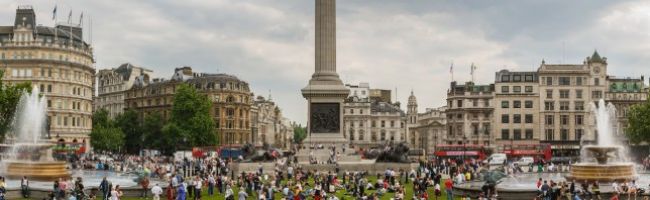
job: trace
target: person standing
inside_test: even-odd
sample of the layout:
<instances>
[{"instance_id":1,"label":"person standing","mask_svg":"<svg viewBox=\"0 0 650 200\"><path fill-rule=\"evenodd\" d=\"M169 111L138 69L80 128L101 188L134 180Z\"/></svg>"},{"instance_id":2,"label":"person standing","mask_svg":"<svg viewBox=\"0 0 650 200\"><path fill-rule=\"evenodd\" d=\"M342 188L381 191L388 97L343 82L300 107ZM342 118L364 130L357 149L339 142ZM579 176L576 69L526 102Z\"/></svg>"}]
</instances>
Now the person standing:
<instances>
[{"instance_id":1,"label":"person standing","mask_svg":"<svg viewBox=\"0 0 650 200\"><path fill-rule=\"evenodd\" d=\"M146 177L142 177L144 178L142 179L140 184L142 188L142 192L141 197L145 198L147 197L147 193L148 189L150 183L148 177L144 176Z\"/></svg>"},{"instance_id":2,"label":"person standing","mask_svg":"<svg viewBox=\"0 0 650 200\"><path fill-rule=\"evenodd\" d=\"M156 184L151 188L151 192L153 196L153 200L160 200L160 195L161 195L163 191L161 187L157 184Z\"/></svg>"},{"instance_id":3,"label":"person standing","mask_svg":"<svg viewBox=\"0 0 650 200\"><path fill-rule=\"evenodd\" d=\"M103 177L103 179L100 184L99 187L100 191L101 191L103 196L103 200L107 200L110 193L111 188L109 186L109 182L108 182L106 177Z\"/></svg>"},{"instance_id":4,"label":"person standing","mask_svg":"<svg viewBox=\"0 0 650 200\"><path fill-rule=\"evenodd\" d=\"M453 200L453 192L452 194L453 187L453 183L451 179L452 178L445 180L445 188L447 195L447 199L449 200Z\"/></svg>"},{"instance_id":5,"label":"person standing","mask_svg":"<svg viewBox=\"0 0 650 200\"><path fill-rule=\"evenodd\" d=\"M245 191L243 187L241 188L240 189L238 195L238 200L246 200L248 196L248 195Z\"/></svg>"},{"instance_id":6,"label":"person standing","mask_svg":"<svg viewBox=\"0 0 650 200\"><path fill-rule=\"evenodd\" d=\"M214 174L210 174L208 177L208 194L209 196L213 196L214 192L214 188L216 184L216 181L213 175Z\"/></svg>"},{"instance_id":7,"label":"person standing","mask_svg":"<svg viewBox=\"0 0 650 200\"><path fill-rule=\"evenodd\" d=\"M29 181L25 175L21 180L21 193L23 197L24 198L29 198Z\"/></svg>"},{"instance_id":8,"label":"person standing","mask_svg":"<svg viewBox=\"0 0 650 200\"><path fill-rule=\"evenodd\" d=\"M200 200L201 198L201 197L202 179L197 175L195 178L194 183L194 187L193 189L195 190L194 195L194 200Z\"/></svg>"}]
</instances>

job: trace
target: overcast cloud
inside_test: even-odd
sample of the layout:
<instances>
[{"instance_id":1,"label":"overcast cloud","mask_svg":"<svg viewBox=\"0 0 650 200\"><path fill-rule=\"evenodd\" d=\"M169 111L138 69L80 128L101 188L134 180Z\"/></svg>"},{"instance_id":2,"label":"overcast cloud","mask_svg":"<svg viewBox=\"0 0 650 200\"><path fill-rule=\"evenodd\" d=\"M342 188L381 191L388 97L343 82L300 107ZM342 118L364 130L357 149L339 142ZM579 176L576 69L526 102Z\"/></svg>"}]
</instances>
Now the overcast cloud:
<instances>
[{"instance_id":1,"label":"overcast cloud","mask_svg":"<svg viewBox=\"0 0 650 200\"><path fill-rule=\"evenodd\" d=\"M596 49L609 60L609 74L623 76L647 74L650 57L650 1L607 1L603 0L555 1L441 1L415 0L404 1L388 0L338 0L337 5L337 58L338 72L345 83L369 82L372 88L397 89L397 101L405 102L411 89L415 92L421 112L427 107L436 107L445 105L444 97L450 81L449 66L454 63L455 79L462 82L470 80L469 67L472 62L478 67L476 79L478 83L490 83L499 69L536 70L543 58L549 63L580 63ZM170 78L173 68L190 65L198 72L233 74L248 82L256 95L268 96L269 90L288 118L304 124L306 120L306 102L298 91L307 84L314 67L314 0L308 0L109 0L58 0L54 1L32 0L2 0L0 25L13 24L15 9L18 5L33 5L37 13L37 23L52 26L52 9L58 4L58 18L65 21L71 9L75 24L83 10L86 27L91 17L93 22L92 38L98 69L115 67L126 62L152 69L158 77Z\"/></svg>"}]
</instances>

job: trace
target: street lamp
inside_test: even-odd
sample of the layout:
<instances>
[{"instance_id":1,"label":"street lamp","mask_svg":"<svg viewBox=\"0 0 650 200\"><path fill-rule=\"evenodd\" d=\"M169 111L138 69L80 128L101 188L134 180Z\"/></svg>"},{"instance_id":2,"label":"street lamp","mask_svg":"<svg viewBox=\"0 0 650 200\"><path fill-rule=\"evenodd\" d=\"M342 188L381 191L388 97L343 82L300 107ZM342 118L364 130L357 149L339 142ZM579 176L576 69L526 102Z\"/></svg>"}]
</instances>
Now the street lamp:
<instances>
[{"instance_id":1,"label":"street lamp","mask_svg":"<svg viewBox=\"0 0 650 200\"><path fill-rule=\"evenodd\" d=\"M466 143L467 137L465 136L463 136L463 140L462 142L463 146L462 161L464 163L465 163L465 159L466 147Z\"/></svg>"}]
</instances>

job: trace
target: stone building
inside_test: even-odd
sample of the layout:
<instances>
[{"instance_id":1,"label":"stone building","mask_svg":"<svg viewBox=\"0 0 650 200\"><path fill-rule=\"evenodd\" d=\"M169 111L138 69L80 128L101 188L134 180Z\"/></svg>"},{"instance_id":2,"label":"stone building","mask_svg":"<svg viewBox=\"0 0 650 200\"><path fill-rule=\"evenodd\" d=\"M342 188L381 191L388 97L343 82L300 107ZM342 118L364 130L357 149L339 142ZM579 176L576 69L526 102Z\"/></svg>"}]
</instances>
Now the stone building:
<instances>
[{"instance_id":1,"label":"stone building","mask_svg":"<svg viewBox=\"0 0 650 200\"><path fill-rule=\"evenodd\" d=\"M595 121L589 109L592 103L604 98L607 90L607 81L606 77L607 69L607 59L594 52L591 57L587 57L582 64L547 64L543 61L538 70L539 80L540 102L540 128L543 134L541 142L552 144L553 156L557 161L573 160L577 159L580 153L580 142L583 136L590 135L583 140L590 141L594 141L597 134L597 130L595 130Z\"/></svg>"},{"instance_id":2,"label":"stone building","mask_svg":"<svg viewBox=\"0 0 650 200\"><path fill-rule=\"evenodd\" d=\"M53 140L69 143L89 143L88 136L92 128L92 110L94 87L95 62L91 45L83 40L82 27L75 24L58 24L54 27L49 27L38 25L35 13L31 6L19 6L16 11L14 24L9 26L0 26L0 54L1 62L0 69L5 71L3 79L10 84L14 84L22 82L29 82L40 91L47 100L47 115L49 135Z\"/></svg>"},{"instance_id":3,"label":"stone building","mask_svg":"<svg viewBox=\"0 0 650 200\"><path fill-rule=\"evenodd\" d=\"M496 73L495 80L494 107L493 134L495 144L499 151L508 150L512 149L514 145L530 144L531 145L539 144L540 135L539 124L539 86L537 72L514 72L506 70L502 70Z\"/></svg>"},{"instance_id":4,"label":"stone building","mask_svg":"<svg viewBox=\"0 0 650 200\"><path fill-rule=\"evenodd\" d=\"M465 85L459 85L453 80L447 93L447 108L446 112L447 122L446 126L447 130L447 136L445 139L445 144L466 144L483 145L487 146L494 145L492 142L492 125L494 109L493 101L495 90L495 84L481 85L477 85L472 82L466 82Z\"/></svg>"},{"instance_id":5,"label":"stone building","mask_svg":"<svg viewBox=\"0 0 650 200\"><path fill-rule=\"evenodd\" d=\"M138 78L142 78L145 81L149 81L153 74L151 70L136 66L129 63L125 63L116 68L106 69L99 70L97 74L98 95L95 100L94 105L95 110L105 109L109 112L109 117L113 118L124 111L125 106L124 103L125 91L131 88Z\"/></svg>"},{"instance_id":6,"label":"stone building","mask_svg":"<svg viewBox=\"0 0 650 200\"><path fill-rule=\"evenodd\" d=\"M375 101L368 95L363 95L364 92L371 91L367 83L361 83L359 86L349 85L351 93L344 103L343 115L344 119L344 137L348 140L350 145L361 148L368 148L377 147L390 142L407 142L406 129L406 114L399 108L399 103L393 104L387 102ZM353 93L357 90L357 96Z\"/></svg>"},{"instance_id":7,"label":"stone building","mask_svg":"<svg viewBox=\"0 0 650 200\"><path fill-rule=\"evenodd\" d=\"M288 119L283 116L280 108L272 101L270 96L266 100L263 96L258 96L253 103L251 110L251 119L252 125L251 129L253 133L252 143L257 146L263 146L265 143L275 147L285 149L289 149L293 136L293 127Z\"/></svg>"},{"instance_id":8,"label":"stone building","mask_svg":"<svg viewBox=\"0 0 650 200\"><path fill-rule=\"evenodd\" d=\"M224 74L214 74L194 73L190 67L184 67L180 68L176 68L171 80L158 79L154 79L148 83L145 79L137 79L133 87L126 92L125 103L127 109L131 108L137 111L141 119L145 116L156 112L160 113L166 119L170 119L175 91L179 84L185 83L195 88L202 94L207 95L212 102L212 106L210 113L214 119L215 129L222 145L241 145L247 143L252 143L250 112L252 104L251 93L248 83L232 75Z\"/></svg>"},{"instance_id":9,"label":"stone building","mask_svg":"<svg viewBox=\"0 0 650 200\"><path fill-rule=\"evenodd\" d=\"M649 91L644 82L645 81L643 75L639 78L631 78L629 77L621 78L610 76L607 77L608 90L605 93L605 99L608 103L612 103L616 108L616 122L614 125L615 133L618 135L625 136L625 130L628 125L627 114L631 106L643 103L647 101Z\"/></svg>"}]
</instances>

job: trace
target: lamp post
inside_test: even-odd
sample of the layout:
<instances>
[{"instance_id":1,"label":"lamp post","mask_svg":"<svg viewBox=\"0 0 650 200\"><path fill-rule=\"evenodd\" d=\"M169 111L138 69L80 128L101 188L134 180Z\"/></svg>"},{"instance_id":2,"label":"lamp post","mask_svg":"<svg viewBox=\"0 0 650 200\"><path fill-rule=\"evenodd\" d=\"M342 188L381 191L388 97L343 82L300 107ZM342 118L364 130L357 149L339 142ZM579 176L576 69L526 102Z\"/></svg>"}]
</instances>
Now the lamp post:
<instances>
[{"instance_id":1,"label":"lamp post","mask_svg":"<svg viewBox=\"0 0 650 200\"><path fill-rule=\"evenodd\" d=\"M463 136L463 142L462 140L463 147L462 158L462 162L465 163L465 159L466 147L466 143L467 137L465 136Z\"/></svg>"}]
</instances>

